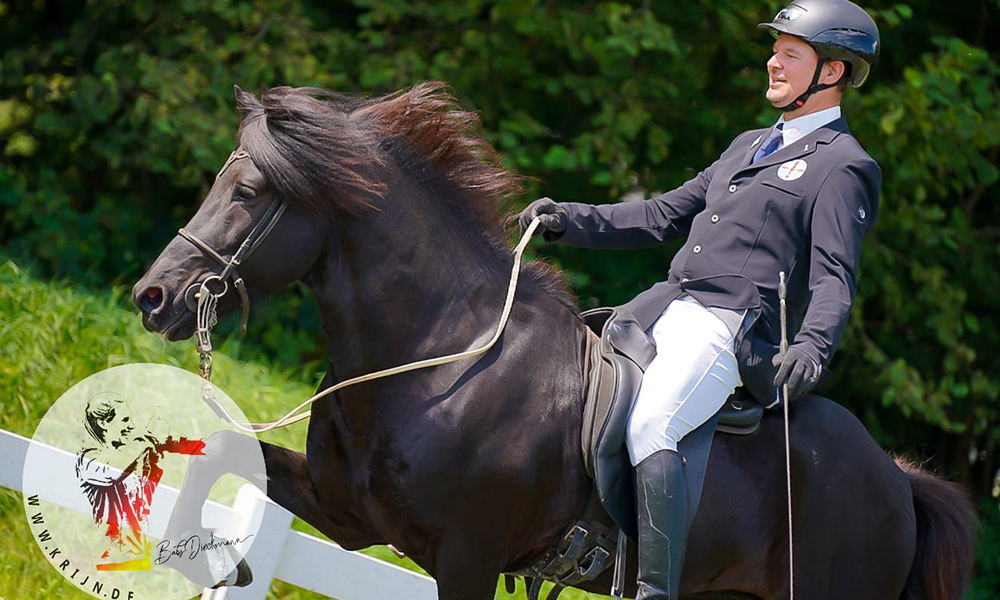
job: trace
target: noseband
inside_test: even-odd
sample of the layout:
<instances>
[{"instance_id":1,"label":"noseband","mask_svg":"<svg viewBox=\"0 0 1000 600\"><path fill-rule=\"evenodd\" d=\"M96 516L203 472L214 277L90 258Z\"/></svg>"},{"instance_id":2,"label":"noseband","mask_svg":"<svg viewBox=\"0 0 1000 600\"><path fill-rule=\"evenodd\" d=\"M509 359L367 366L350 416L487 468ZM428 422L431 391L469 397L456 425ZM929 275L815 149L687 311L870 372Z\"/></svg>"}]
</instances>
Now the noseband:
<instances>
[{"instance_id":1,"label":"noseband","mask_svg":"<svg viewBox=\"0 0 1000 600\"><path fill-rule=\"evenodd\" d=\"M202 281L192 284L185 292L185 302L189 310L197 314L197 349L204 354L211 351L210 328L216 324L215 308L219 299L228 291L230 278L239 295L242 311L240 330L241 335L245 334L249 315L250 303L245 284L237 269L261 244L272 230L286 209L287 205L279 194L271 203L231 258L226 259L200 238L183 228L179 229L178 235L187 240L222 266L222 271L217 275L210 275ZM222 175L231 164L240 159L249 158L249 154L241 150L233 152L217 175L216 180ZM221 282L222 290L216 289ZM211 289L215 284L216 290Z\"/></svg>"}]
</instances>

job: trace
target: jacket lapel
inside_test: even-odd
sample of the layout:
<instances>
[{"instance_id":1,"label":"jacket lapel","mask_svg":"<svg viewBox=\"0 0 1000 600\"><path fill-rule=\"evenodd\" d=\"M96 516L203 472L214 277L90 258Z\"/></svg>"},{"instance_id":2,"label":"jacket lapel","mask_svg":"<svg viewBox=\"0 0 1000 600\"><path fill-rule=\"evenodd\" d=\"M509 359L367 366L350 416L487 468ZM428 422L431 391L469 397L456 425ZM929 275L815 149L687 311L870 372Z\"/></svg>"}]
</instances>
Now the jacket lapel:
<instances>
[{"instance_id":1,"label":"jacket lapel","mask_svg":"<svg viewBox=\"0 0 1000 600\"><path fill-rule=\"evenodd\" d=\"M750 162L753 156L762 143L770 136L774 128L773 126L772 128L761 130L747 150L740 164L742 166L749 165Z\"/></svg>"},{"instance_id":2,"label":"jacket lapel","mask_svg":"<svg viewBox=\"0 0 1000 600\"><path fill-rule=\"evenodd\" d=\"M806 156L814 152L819 144L830 144L840 133L848 133L846 119L841 117L821 127L800 139L793 144L782 148L754 164L749 164L760 142L754 144L746 156L742 166L736 173L748 170L757 170ZM771 130L761 138L766 139Z\"/></svg>"}]
</instances>

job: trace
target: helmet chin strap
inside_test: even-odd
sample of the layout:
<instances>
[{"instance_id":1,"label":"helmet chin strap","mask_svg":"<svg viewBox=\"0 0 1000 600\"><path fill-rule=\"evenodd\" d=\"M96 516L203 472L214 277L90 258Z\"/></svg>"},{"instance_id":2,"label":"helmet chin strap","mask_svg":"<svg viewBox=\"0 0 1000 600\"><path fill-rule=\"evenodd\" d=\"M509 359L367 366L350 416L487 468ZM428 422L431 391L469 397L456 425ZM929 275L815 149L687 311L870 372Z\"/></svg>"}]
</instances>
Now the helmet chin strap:
<instances>
[{"instance_id":1,"label":"helmet chin strap","mask_svg":"<svg viewBox=\"0 0 1000 600\"><path fill-rule=\"evenodd\" d=\"M783 111L788 112L800 109L814 93L831 88L836 87L846 76L846 70L842 77L836 82L832 84L818 84L822 69L827 59L819 58L810 87L804 93L787 105L779 109Z\"/></svg>"}]
</instances>

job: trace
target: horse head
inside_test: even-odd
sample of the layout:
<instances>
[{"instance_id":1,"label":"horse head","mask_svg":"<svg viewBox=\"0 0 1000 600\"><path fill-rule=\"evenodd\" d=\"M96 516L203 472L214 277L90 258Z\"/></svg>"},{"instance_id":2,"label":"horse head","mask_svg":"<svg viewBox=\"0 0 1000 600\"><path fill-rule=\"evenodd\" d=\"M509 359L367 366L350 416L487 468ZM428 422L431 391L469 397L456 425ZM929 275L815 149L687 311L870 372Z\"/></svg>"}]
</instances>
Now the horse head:
<instances>
[{"instance_id":1,"label":"horse head","mask_svg":"<svg viewBox=\"0 0 1000 600\"><path fill-rule=\"evenodd\" d=\"M358 197L377 193L377 186L349 169L364 160L374 161L369 143L343 119L336 128L327 123L313 123L311 128L295 122L302 115L287 106L294 101L320 103L311 96L288 88L275 88L261 97L268 105L236 86L237 107L242 116L237 146L216 176L215 181L194 216L169 243L132 290L133 300L141 311L145 328L163 334L171 341L189 338L194 332L196 299L202 284L219 297L219 312L231 312L242 304L246 312L251 297L278 290L303 277L315 262L328 238L326 200L315 192L323 186L333 195L340 194L345 199L338 205L350 211L366 204ZM339 145L352 144L352 157L328 162L349 167L340 169L318 164L293 164L293 156L301 163L308 154L317 163L323 161L322 152L301 152L302 143L320 147L332 135L340 136ZM340 112L328 111L329 116L340 116Z\"/></svg>"},{"instance_id":2,"label":"horse head","mask_svg":"<svg viewBox=\"0 0 1000 600\"><path fill-rule=\"evenodd\" d=\"M274 87L258 96L236 89L237 107L242 118L235 149L194 217L168 245L133 289L133 300L142 312L144 326L174 342L198 334L198 350L208 349L213 310L219 316L242 307L245 327L250 300L301 280L310 287L320 312L331 362L348 373L364 372L426 356L467 349L477 338L489 339L502 306L512 261L500 215L503 200L521 191L521 179L505 169L495 151L480 133L478 115L464 110L442 83L429 82L385 96L364 99L313 88ZM536 292L574 309L558 274L537 263L525 266L519 300L526 301Z\"/></svg>"}]
</instances>

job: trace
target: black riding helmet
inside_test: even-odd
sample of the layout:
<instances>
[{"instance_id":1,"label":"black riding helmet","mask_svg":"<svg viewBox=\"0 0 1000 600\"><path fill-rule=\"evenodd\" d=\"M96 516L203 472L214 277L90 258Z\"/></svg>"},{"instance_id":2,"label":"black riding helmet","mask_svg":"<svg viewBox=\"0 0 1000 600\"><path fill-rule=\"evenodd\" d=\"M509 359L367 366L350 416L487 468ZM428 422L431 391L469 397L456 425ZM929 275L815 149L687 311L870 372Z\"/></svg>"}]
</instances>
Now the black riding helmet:
<instances>
[{"instance_id":1,"label":"black riding helmet","mask_svg":"<svg viewBox=\"0 0 1000 600\"><path fill-rule=\"evenodd\" d=\"M793 110L802 106L808 97L818 91L836 86L843 81L854 87L860 87L866 80L872 66L877 62L880 46L880 38L876 24L863 8L847 0L793 0L793 2L781 10L770 23L759 23L758 28L768 30L776 37L786 34L802 39L816 51L819 57L812 84L808 90L781 110ZM840 81L834 84L817 84L823 64L830 60L844 61L848 68Z\"/></svg>"}]
</instances>

